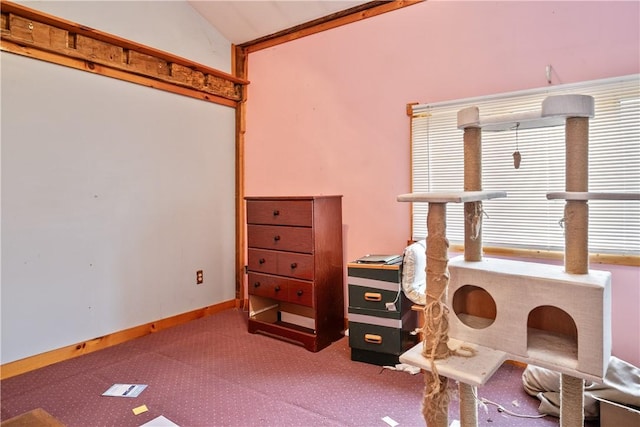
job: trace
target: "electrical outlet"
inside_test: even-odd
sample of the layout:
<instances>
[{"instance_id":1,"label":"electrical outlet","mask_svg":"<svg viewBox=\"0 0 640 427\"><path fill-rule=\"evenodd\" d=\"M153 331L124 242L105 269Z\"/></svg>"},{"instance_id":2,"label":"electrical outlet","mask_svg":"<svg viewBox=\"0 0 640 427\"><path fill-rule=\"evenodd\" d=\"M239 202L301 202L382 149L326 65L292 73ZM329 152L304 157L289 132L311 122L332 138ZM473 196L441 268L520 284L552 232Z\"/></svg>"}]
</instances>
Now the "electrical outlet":
<instances>
[{"instance_id":1,"label":"electrical outlet","mask_svg":"<svg viewBox=\"0 0 640 427\"><path fill-rule=\"evenodd\" d=\"M202 284L203 282L203 270L197 270L196 273L196 284Z\"/></svg>"}]
</instances>

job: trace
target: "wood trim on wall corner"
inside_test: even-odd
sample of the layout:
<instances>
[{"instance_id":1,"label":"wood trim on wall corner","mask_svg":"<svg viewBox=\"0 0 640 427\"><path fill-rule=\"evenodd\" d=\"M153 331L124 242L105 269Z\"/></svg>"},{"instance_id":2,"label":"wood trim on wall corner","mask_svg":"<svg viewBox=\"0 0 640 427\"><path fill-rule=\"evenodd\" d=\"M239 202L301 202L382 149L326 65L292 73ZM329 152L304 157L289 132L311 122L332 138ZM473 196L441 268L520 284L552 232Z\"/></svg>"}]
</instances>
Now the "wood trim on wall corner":
<instances>
[{"instance_id":1,"label":"wood trim on wall corner","mask_svg":"<svg viewBox=\"0 0 640 427\"><path fill-rule=\"evenodd\" d=\"M243 89L249 82L218 70L157 49L146 46L7 1L0 3L1 12L0 31L2 42L0 50L146 86L235 108L237 103L241 100Z\"/></svg>"},{"instance_id":2,"label":"wood trim on wall corner","mask_svg":"<svg viewBox=\"0 0 640 427\"><path fill-rule=\"evenodd\" d=\"M236 300L231 300L202 308L153 322L148 323L75 344L4 364L0 368L0 380L2 380L40 368L69 359L94 352L118 344L148 335L155 332L215 314L225 310L239 307L240 302Z\"/></svg>"},{"instance_id":3,"label":"wood trim on wall corner","mask_svg":"<svg viewBox=\"0 0 640 427\"><path fill-rule=\"evenodd\" d=\"M236 230L235 234L236 240L236 299L243 301L242 307L247 307L244 305L245 291L245 274L246 246L246 224L245 203L244 199L245 193L245 156L246 106L246 87L241 87L241 100L237 103L236 114L236 149L235 153L236 171L235 189L236 203ZM234 75L241 79L246 79L248 71L248 53L246 48L233 45L231 53L232 59L232 68Z\"/></svg>"}]
</instances>

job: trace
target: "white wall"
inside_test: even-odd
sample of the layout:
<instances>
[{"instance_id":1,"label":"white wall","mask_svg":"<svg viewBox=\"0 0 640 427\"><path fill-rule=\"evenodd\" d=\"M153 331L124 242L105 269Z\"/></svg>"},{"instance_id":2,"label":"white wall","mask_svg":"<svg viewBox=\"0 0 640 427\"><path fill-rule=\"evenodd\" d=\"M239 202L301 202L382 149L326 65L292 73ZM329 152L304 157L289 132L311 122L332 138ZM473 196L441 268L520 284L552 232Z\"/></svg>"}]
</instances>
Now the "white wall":
<instances>
[{"instance_id":1,"label":"white wall","mask_svg":"<svg viewBox=\"0 0 640 427\"><path fill-rule=\"evenodd\" d=\"M0 57L2 62L1 135L2 220L1 321L1 364L160 319L235 298L235 110L230 108L3 52ZM230 65L230 45L184 2L41 2L24 4L30 7L227 71ZM195 271L204 269L204 284L195 285Z\"/></svg>"}]
</instances>

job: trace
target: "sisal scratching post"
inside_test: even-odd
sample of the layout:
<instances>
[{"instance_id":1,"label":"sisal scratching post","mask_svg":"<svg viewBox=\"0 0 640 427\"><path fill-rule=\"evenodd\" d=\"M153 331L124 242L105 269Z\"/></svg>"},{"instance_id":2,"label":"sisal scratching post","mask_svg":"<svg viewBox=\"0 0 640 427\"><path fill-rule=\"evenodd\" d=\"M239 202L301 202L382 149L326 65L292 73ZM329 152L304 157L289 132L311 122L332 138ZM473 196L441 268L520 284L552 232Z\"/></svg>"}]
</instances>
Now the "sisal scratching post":
<instances>
[{"instance_id":1,"label":"sisal scratching post","mask_svg":"<svg viewBox=\"0 0 640 427\"><path fill-rule=\"evenodd\" d=\"M586 201L578 201L568 200L565 205L564 216L565 240L565 272L573 274L587 274L589 266L588 241L588 206Z\"/></svg>"},{"instance_id":2,"label":"sisal scratching post","mask_svg":"<svg viewBox=\"0 0 640 427\"><path fill-rule=\"evenodd\" d=\"M476 127L466 127L464 131L463 139L464 145L464 191L482 191L482 162L481 129ZM478 201L464 203L465 227L465 233L464 256L466 261L482 261L482 202ZM460 419L462 427L474 427L478 426L477 415L476 387L460 382L458 387L459 391L459 400Z\"/></svg>"},{"instance_id":3,"label":"sisal scratching post","mask_svg":"<svg viewBox=\"0 0 640 427\"><path fill-rule=\"evenodd\" d=\"M424 371L425 385L422 412L427 425L431 427L448 427L448 412L449 396L447 392L448 378L439 376L434 361L448 357L449 353L448 342L448 310L445 304L449 280L448 265L448 249L449 245L446 235L446 203L430 203L428 208L427 221L428 234L427 238L426 301L424 312L423 341L423 356L431 361L431 372Z\"/></svg>"},{"instance_id":4,"label":"sisal scratching post","mask_svg":"<svg viewBox=\"0 0 640 427\"><path fill-rule=\"evenodd\" d=\"M584 423L584 380L568 375L562 374L560 388L561 393L560 424L563 427L583 427Z\"/></svg>"},{"instance_id":5,"label":"sisal scratching post","mask_svg":"<svg viewBox=\"0 0 640 427\"><path fill-rule=\"evenodd\" d=\"M570 200L566 202L565 211L565 269L568 273L577 274L588 274L588 205L586 200ZM588 192L588 118L567 118L566 123L566 192Z\"/></svg>"},{"instance_id":6,"label":"sisal scratching post","mask_svg":"<svg viewBox=\"0 0 640 427\"><path fill-rule=\"evenodd\" d=\"M477 387L460 382L459 384L460 412L460 423L462 427L472 427L478 425L477 410L477 402L476 398L477 394Z\"/></svg>"},{"instance_id":7,"label":"sisal scratching post","mask_svg":"<svg viewBox=\"0 0 640 427\"><path fill-rule=\"evenodd\" d=\"M476 127L469 127L464 129L464 191L478 191L482 190L482 162L481 139L481 129ZM465 240L464 245L465 249L464 253L466 261L480 261L482 257L482 237L481 233L482 211L482 201L464 203L465 227Z\"/></svg>"},{"instance_id":8,"label":"sisal scratching post","mask_svg":"<svg viewBox=\"0 0 640 427\"><path fill-rule=\"evenodd\" d=\"M588 206L586 200L580 201L568 200L565 206L565 272L572 274L587 274L589 266L588 249ZM588 192L588 128L589 118L577 117L566 119L566 192ZM560 424L564 427L581 427L584 423L584 379L561 374L561 395Z\"/></svg>"}]
</instances>

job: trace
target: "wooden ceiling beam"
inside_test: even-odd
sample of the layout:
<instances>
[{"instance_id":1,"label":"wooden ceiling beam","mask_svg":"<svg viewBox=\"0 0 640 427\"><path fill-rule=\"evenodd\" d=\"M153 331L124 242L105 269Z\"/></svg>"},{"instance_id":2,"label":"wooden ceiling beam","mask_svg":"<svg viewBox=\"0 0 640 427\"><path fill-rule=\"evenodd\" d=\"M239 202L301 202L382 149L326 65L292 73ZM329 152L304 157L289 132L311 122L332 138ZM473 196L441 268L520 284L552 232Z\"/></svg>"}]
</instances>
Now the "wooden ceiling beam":
<instances>
[{"instance_id":1,"label":"wooden ceiling beam","mask_svg":"<svg viewBox=\"0 0 640 427\"><path fill-rule=\"evenodd\" d=\"M238 47L243 48L246 53L251 53L314 34L392 11L423 2L424 0L395 0L393 1L372 1L343 11L337 12L279 32L247 42L238 45Z\"/></svg>"}]
</instances>

